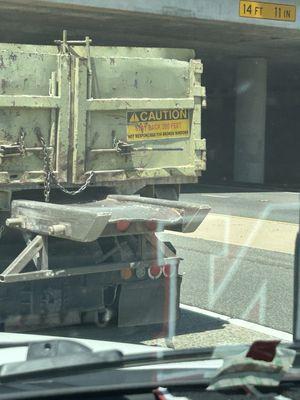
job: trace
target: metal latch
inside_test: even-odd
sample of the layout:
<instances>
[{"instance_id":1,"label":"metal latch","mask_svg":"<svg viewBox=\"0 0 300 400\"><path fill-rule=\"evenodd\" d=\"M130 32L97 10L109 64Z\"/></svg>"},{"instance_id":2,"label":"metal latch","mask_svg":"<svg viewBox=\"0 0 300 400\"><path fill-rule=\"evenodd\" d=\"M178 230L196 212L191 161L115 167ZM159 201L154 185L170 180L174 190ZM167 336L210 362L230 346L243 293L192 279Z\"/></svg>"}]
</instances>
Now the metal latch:
<instances>
[{"instance_id":1,"label":"metal latch","mask_svg":"<svg viewBox=\"0 0 300 400\"><path fill-rule=\"evenodd\" d=\"M8 156L21 155L22 153L22 149L20 144L16 143L14 144L0 144L0 157Z\"/></svg>"},{"instance_id":2,"label":"metal latch","mask_svg":"<svg viewBox=\"0 0 300 400\"><path fill-rule=\"evenodd\" d=\"M117 142L116 140L115 147L116 151L122 155L127 155L131 154L131 153L134 149L133 150L133 145L123 141L119 140Z\"/></svg>"},{"instance_id":3,"label":"metal latch","mask_svg":"<svg viewBox=\"0 0 300 400\"><path fill-rule=\"evenodd\" d=\"M22 127L20 130L18 141L15 143L0 143L0 157L20 155L24 156L26 152L25 143L25 137L26 133Z\"/></svg>"},{"instance_id":4,"label":"metal latch","mask_svg":"<svg viewBox=\"0 0 300 400\"><path fill-rule=\"evenodd\" d=\"M62 52L67 53L65 52L70 52L74 55L78 56L74 50L72 51L71 45L72 46L81 45L85 45L87 48L87 58L89 57L90 49L90 44L92 43L92 39L89 38L91 37L86 36L84 40L68 40L67 37L67 31L63 29L63 39L61 40L55 40L54 43L58 46L59 46L62 51Z\"/></svg>"}]
</instances>

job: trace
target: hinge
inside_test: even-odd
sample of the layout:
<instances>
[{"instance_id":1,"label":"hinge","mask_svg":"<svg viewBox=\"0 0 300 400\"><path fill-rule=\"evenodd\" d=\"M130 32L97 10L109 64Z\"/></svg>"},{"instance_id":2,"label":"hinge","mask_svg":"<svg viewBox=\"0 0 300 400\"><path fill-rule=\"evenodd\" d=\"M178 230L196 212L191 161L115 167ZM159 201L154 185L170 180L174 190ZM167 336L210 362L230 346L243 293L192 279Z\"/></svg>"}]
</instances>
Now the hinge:
<instances>
[{"instance_id":1,"label":"hinge","mask_svg":"<svg viewBox=\"0 0 300 400\"><path fill-rule=\"evenodd\" d=\"M22 154L21 149L21 145L17 143L13 144L0 144L0 157L11 156L20 155Z\"/></svg>"},{"instance_id":2,"label":"hinge","mask_svg":"<svg viewBox=\"0 0 300 400\"><path fill-rule=\"evenodd\" d=\"M206 139L202 138L204 139L195 139L194 144L195 142L195 163L196 169L198 169L202 171L206 170Z\"/></svg>"},{"instance_id":3,"label":"hinge","mask_svg":"<svg viewBox=\"0 0 300 400\"><path fill-rule=\"evenodd\" d=\"M206 89L205 87L201 85L201 75L203 72L203 65L201 61L199 60L191 60L190 62L191 78L191 94L195 97L200 97L201 99L201 104L202 108L206 108L207 104L206 99Z\"/></svg>"},{"instance_id":4,"label":"hinge","mask_svg":"<svg viewBox=\"0 0 300 400\"><path fill-rule=\"evenodd\" d=\"M206 150L206 139L202 138L204 139L195 139L195 151L202 151Z\"/></svg>"}]
</instances>

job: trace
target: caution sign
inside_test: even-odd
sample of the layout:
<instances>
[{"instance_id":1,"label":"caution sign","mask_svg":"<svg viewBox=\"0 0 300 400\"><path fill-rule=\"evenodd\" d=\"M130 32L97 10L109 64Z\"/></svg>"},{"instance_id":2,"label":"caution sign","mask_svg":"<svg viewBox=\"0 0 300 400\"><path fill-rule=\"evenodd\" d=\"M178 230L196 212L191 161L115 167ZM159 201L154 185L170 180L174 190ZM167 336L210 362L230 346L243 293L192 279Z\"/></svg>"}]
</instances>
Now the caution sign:
<instances>
[{"instance_id":1,"label":"caution sign","mask_svg":"<svg viewBox=\"0 0 300 400\"><path fill-rule=\"evenodd\" d=\"M127 112L127 140L131 141L152 140L189 137L190 130L189 125L189 109L166 109L164 110L145 110L141 111Z\"/></svg>"}]
</instances>

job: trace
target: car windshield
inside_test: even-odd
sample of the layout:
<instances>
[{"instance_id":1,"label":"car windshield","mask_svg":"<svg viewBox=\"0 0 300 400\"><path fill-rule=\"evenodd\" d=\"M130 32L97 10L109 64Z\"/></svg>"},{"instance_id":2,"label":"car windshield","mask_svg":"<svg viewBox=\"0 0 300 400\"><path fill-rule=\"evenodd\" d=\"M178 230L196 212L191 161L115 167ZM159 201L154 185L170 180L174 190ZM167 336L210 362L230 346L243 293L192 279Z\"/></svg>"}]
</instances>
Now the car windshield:
<instances>
[{"instance_id":1,"label":"car windshield","mask_svg":"<svg viewBox=\"0 0 300 400\"><path fill-rule=\"evenodd\" d=\"M189 0L182 3L174 0L121 2L60 0L25 2L0 0L1 21L0 38L0 342L19 342L54 337L77 339L97 350L120 350L127 354L160 349L188 349L252 343L257 340L293 341L294 321L298 340L300 336L298 321L298 263L294 269L296 237L299 229L300 149L299 76L299 1ZM17 361L6 350L0 362Z\"/></svg>"}]
</instances>

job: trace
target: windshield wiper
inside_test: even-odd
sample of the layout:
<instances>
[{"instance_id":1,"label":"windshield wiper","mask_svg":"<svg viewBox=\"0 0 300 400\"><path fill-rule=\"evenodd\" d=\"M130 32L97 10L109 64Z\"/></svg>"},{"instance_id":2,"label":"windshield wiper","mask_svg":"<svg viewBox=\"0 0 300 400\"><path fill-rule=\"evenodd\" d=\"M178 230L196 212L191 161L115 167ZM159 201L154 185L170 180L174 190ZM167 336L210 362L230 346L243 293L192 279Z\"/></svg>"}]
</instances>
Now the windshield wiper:
<instances>
[{"instance_id":1,"label":"windshield wiper","mask_svg":"<svg viewBox=\"0 0 300 400\"><path fill-rule=\"evenodd\" d=\"M0 343L0 348L6 348L22 346L28 346L27 361L8 363L0 366L0 383L5 382L29 378L35 378L76 375L91 371L102 371L106 369L141 366L179 362L186 362L219 359L225 359L229 356L237 355L249 349L249 345L222 346L196 349L168 350L160 348L156 348L154 352L149 352L125 355L121 351L115 350L107 350L98 352L94 352L88 347L75 340L57 340L16 343Z\"/></svg>"},{"instance_id":2,"label":"windshield wiper","mask_svg":"<svg viewBox=\"0 0 300 400\"><path fill-rule=\"evenodd\" d=\"M116 350L107 350L98 352L94 352L88 347L74 340L50 340L46 341L27 342L11 343L0 343L0 348L28 347L27 357L26 361L8 363L0 366L0 383L22 379L48 376L46 377L65 376L79 374L93 370L102 370L112 368L142 366L178 362L196 361L220 358L220 356L215 355L215 348L172 350L168 350L159 348L152 352L139 353L135 354L125 355L120 351ZM241 346L236 346L237 353L241 350Z\"/></svg>"}]
</instances>

